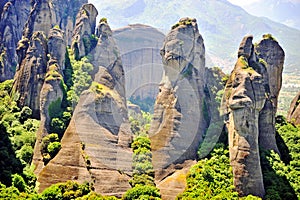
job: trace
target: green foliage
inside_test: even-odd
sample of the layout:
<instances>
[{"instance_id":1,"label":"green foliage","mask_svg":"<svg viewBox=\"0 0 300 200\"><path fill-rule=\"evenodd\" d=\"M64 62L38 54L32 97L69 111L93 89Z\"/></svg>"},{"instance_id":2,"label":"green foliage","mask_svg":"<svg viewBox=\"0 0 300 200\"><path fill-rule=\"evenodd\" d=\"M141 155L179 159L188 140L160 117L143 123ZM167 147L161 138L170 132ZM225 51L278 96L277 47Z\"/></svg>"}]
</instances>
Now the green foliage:
<instances>
[{"instance_id":1,"label":"green foliage","mask_svg":"<svg viewBox=\"0 0 300 200\"><path fill-rule=\"evenodd\" d=\"M18 199L20 193L17 188L13 187L7 187L3 184L0 183L0 199Z\"/></svg>"},{"instance_id":2,"label":"green foliage","mask_svg":"<svg viewBox=\"0 0 300 200\"><path fill-rule=\"evenodd\" d=\"M130 189L124 194L122 199L125 200L146 200L151 199L156 200L160 200L161 198L159 191L156 187L147 185L136 185L136 186L131 189Z\"/></svg>"},{"instance_id":3,"label":"green foliage","mask_svg":"<svg viewBox=\"0 0 300 200\"><path fill-rule=\"evenodd\" d=\"M42 153L44 163L47 164L59 151L61 147L61 143L60 145L58 134L54 133L52 133L46 136L42 139L41 148L41 155Z\"/></svg>"},{"instance_id":4,"label":"green foliage","mask_svg":"<svg viewBox=\"0 0 300 200\"><path fill-rule=\"evenodd\" d=\"M84 37L83 38L83 42L85 50L85 55L87 55L96 47L98 40L97 35L96 37L93 33L92 35Z\"/></svg>"},{"instance_id":5,"label":"green foliage","mask_svg":"<svg viewBox=\"0 0 300 200\"><path fill-rule=\"evenodd\" d=\"M276 119L276 128L279 135L277 137L277 143L280 148L282 158L276 153L272 151L266 151L262 150L261 155L261 159L263 174L265 188L266 192L265 199L293 199L300 198L300 172L299 168L300 164L300 131L299 127L297 127L289 123L287 123L283 117L278 116ZM286 152L281 150L287 148ZM287 157L287 151L290 154ZM278 140L282 138L282 141Z\"/></svg>"},{"instance_id":6,"label":"green foliage","mask_svg":"<svg viewBox=\"0 0 300 200\"><path fill-rule=\"evenodd\" d=\"M278 41L276 39L272 34L268 33L269 34L264 34L263 37L263 39L270 39L276 41Z\"/></svg>"},{"instance_id":7,"label":"green foliage","mask_svg":"<svg viewBox=\"0 0 300 200\"><path fill-rule=\"evenodd\" d=\"M61 98L58 98L58 99L50 103L48 110L48 115L49 113L50 118L54 118L60 116L61 111L62 113L61 102L62 102Z\"/></svg>"},{"instance_id":8,"label":"green foliage","mask_svg":"<svg viewBox=\"0 0 300 200\"><path fill-rule=\"evenodd\" d=\"M104 17L100 19L100 24L101 22L108 23L107 18Z\"/></svg>"},{"instance_id":9,"label":"green foliage","mask_svg":"<svg viewBox=\"0 0 300 200\"><path fill-rule=\"evenodd\" d=\"M70 59L69 51L70 50L66 49L65 58L65 68L63 72L64 72L64 81L66 85L68 90L70 89L73 84L72 77L73 73L73 69Z\"/></svg>"},{"instance_id":10,"label":"green foliage","mask_svg":"<svg viewBox=\"0 0 300 200\"><path fill-rule=\"evenodd\" d=\"M93 72L93 66L86 57L81 58L80 60L76 60L72 51L70 49L69 51L69 56L73 71L72 78L73 85L71 86L69 91L67 93L67 98L69 106L74 109L74 108L77 104L79 100L80 94L85 90L89 88L92 82L92 79L89 73Z\"/></svg>"},{"instance_id":11,"label":"green foliage","mask_svg":"<svg viewBox=\"0 0 300 200\"><path fill-rule=\"evenodd\" d=\"M91 191L90 186L88 183L80 184L76 182L72 181L68 181L65 183L61 183L55 184L46 189L39 195L39 199L44 200L58 200L75 199L81 197L88 194Z\"/></svg>"},{"instance_id":12,"label":"green foliage","mask_svg":"<svg viewBox=\"0 0 300 200\"><path fill-rule=\"evenodd\" d=\"M187 18L187 19L183 21L179 21L179 22L172 26L172 30L182 25L188 25L186 26L192 25L192 19L191 18Z\"/></svg>"},{"instance_id":13,"label":"green foliage","mask_svg":"<svg viewBox=\"0 0 300 200\"><path fill-rule=\"evenodd\" d=\"M238 199L238 194L234 190L233 181L233 177L229 161L229 151L223 147L225 145L216 145L214 150L212 152L209 159L207 158L200 160L196 165L192 166L189 173L187 177L187 186L184 192L177 197L177 199Z\"/></svg>"},{"instance_id":14,"label":"green foliage","mask_svg":"<svg viewBox=\"0 0 300 200\"><path fill-rule=\"evenodd\" d=\"M25 175L21 173L26 167L31 162L33 154L33 149L35 142L35 133L37 130L39 125L39 121L34 119L30 119L32 112L30 108L25 106L20 110L17 106L16 100L18 95L14 94L10 96L13 80L10 80L0 83L0 159L0 181L7 186L12 185L12 174L20 174L24 179ZM15 178L15 181L20 179ZM25 178L25 183L27 180Z\"/></svg>"},{"instance_id":15,"label":"green foliage","mask_svg":"<svg viewBox=\"0 0 300 200\"><path fill-rule=\"evenodd\" d=\"M19 174L16 174L12 175L12 183L13 187L17 188L20 192L24 192L26 188L26 184L22 176L18 175Z\"/></svg>"},{"instance_id":16,"label":"green foliage","mask_svg":"<svg viewBox=\"0 0 300 200\"><path fill-rule=\"evenodd\" d=\"M133 150L133 179L128 182L132 185L130 186L143 185L149 185L154 186L154 171L152 163L152 159L151 146L150 140L147 135L148 134L140 134L134 138L134 140L131 146Z\"/></svg>"}]
</instances>

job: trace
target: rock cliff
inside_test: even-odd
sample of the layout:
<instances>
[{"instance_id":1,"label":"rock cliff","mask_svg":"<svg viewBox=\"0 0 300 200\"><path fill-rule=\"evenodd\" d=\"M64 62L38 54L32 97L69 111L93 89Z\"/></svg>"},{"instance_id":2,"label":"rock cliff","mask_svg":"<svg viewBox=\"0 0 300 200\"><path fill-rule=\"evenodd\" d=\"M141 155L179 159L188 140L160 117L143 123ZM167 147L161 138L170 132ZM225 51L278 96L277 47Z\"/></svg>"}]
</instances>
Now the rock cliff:
<instances>
[{"instance_id":1,"label":"rock cliff","mask_svg":"<svg viewBox=\"0 0 300 200\"><path fill-rule=\"evenodd\" d=\"M83 56L89 53L94 69L92 73L92 77L93 81L89 89L85 90L80 96L80 99L75 109L70 123L61 141L62 147L58 154L43 168L37 172L40 185L40 191L54 183L70 180L76 180L80 182L88 181L92 183L95 191L105 195L114 195L120 197L126 190L130 188L129 181L132 168L132 154L130 146L132 138L128 118L125 94L125 81L124 72L118 51L112 36L111 30L107 22L102 20L97 27L97 44L86 51L81 52L79 45L74 45L73 49ZM84 41L88 41L82 38L90 38L96 32L91 30L91 25L95 23L96 15L86 13L98 13L91 4L86 4L81 9L77 16L78 22L74 34L72 44ZM88 35L86 31L90 31Z\"/></svg>"},{"instance_id":2,"label":"rock cliff","mask_svg":"<svg viewBox=\"0 0 300 200\"><path fill-rule=\"evenodd\" d=\"M161 53L164 71L163 77L159 87L159 92L155 102L153 119L151 124L150 133L151 145L153 156L153 163L155 171L155 178L157 183L174 172L177 164L180 164L188 160L196 158L198 148L207 125L203 115L202 108L204 101L204 92L203 88L204 84L205 62L205 51L203 39L198 30L196 19L186 18L182 18L172 29L168 34L165 39Z\"/></svg>"},{"instance_id":3,"label":"rock cliff","mask_svg":"<svg viewBox=\"0 0 300 200\"><path fill-rule=\"evenodd\" d=\"M273 150L280 154L276 144L275 133L275 116L277 111L278 103L278 98L279 94L282 84L282 76L283 68L285 57L285 53L281 47L275 39L269 34L265 34L267 35L263 35L263 39L255 46L255 50L258 56L258 59L266 65L268 83L268 98L266 98L266 102L263 109L260 114L259 119L259 145L263 148L269 150Z\"/></svg>"},{"instance_id":4,"label":"rock cliff","mask_svg":"<svg viewBox=\"0 0 300 200\"><path fill-rule=\"evenodd\" d=\"M65 32L67 44L71 45L72 32L75 25L75 17L82 4L87 3L87 0L70 1L60 0L53 0L49 1L43 0L33 0L35 1L25 0L20 1L12 0L4 0L6 1L1 1L0 8L1 17L0 18L0 81L2 81L13 78L17 65L20 65L20 60L24 59L27 49L25 48L22 55L17 55L17 47L23 45L28 42L35 31L42 31L48 36L49 31L53 26L57 25ZM21 40L19 45L17 45L19 40Z\"/></svg>"},{"instance_id":5,"label":"rock cliff","mask_svg":"<svg viewBox=\"0 0 300 200\"><path fill-rule=\"evenodd\" d=\"M58 1L36 0L38 1L32 1L32 8L24 28L22 38L18 43L16 51L18 55L18 62L14 82L13 91L21 96L20 97L18 102L20 107L29 106L33 111L33 115L36 119L40 117L40 94L47 70L47 63L53 64L55 62L59 65L58 70L61 75L64 68L64 60L66 44L66 37L65 33L54 31L50 30L60 29L59 27L55 26L66 18L56 18L57 13L54 11L60 10ZM68 1L63 2L62 7L73 5L72 11L78 10L78 7L82 1L75 3ZM62 39L56 40L52 38L57 38L56 34L64 35ZM38 31L44 38L40 39L36 37ZM36 46L37 42L44 43ZM47 46L46 39L50 39ZM68 27L64 27L68 32ZM49 54L49 59L47 56Z\"/></svg>"},{"instance_id":6,"label":"rock cliff","mask_svg":"<svg viewBox=\"0 0 300 200\"><path fill-rule=\"evenodd\" d=\"M227 116L227 126L229 134L229 140L230 162L233 168L234 180L234 185L241 196L250 194L263 197L265 192L264 188L261 168L260 164L259 145L265 149L272 149L279 152L276 144L275 135L275 125L274 121L276 110L276 104L278 95L281 85L281 75L284 58L284 53L278 43L271 37L264 36L264 39L255 46L252 44L253 36L245 36L241 43L238 52L238 59L226 85L223 100L223 107Z\"/></svg>"},{"instance_id":7,"label":"rock cliff","mask_svg":"<svg viewBox=\"0 0 300 200\"><path fill-rule=\"evenodd\" d=\"M84 4L80 9L76 17L76 25L73 33L72 40L72 44L71 49L72 47L73 52L75 52L75 59L79 59L88 54L91 50L91 42L90 40L95 31L96 22L96 18L98 14L97 10L96 9L93 4Z\"/></svg>"},{"instance_id":8,"label":"rock cliff","mask_svg":"<svg viewBox=\"0 0 300 200\"><path fill-rule=\"evenodd\" d=\"M30 0L18 1L10 1L6 0L1 2L0 7L0 82L8 79L12 79L14 75L17 64L16 46L17 42L21 39L22 31L28 17L30 9Z\"/></svg>"},{"instance_id":9,"label":"rock cliff","mask_svg":"<svg viewBox=\"0 0 300 200\"><path fill-rule=\"evenodd\" d=\"M19 98L18 102L20 107L28 106L32 109L34 117L39 118L40 112L40 92L44 82L44 78L47 71L47 40L46 35L42 32L34 32L31 38L26 43L30 44L23 44L29 47L25 52L24 59L20 60L20 63L17 69L14 80L13 88L13 92L18 94ZM22 43L19 43L18 50L24 47L19 45Z\"/></svg>"},{"instance_id":10,"label":"rock cliff","mask_svg":"<svg viewBox=\"0 0 300 200\"><path fill-rule=\"evenodd\" d=\"M126 83L126 91L127 99L134 97L142 99L149 97L154 100L157 95L157 88L161 80L163 70L161 58L160 53L160 49L164 39L165 35L158 30L152 27L144 25L138 24L133 24L113 31L113 36L120 50L121 57L125 73Z\"/></svg>"},{"instance_id":11,"label":"rock cliff","mask_svg":"<svg viewBox=\"0 0 300 200\"><path fill-rule=\"evenodd\" d=\"M300 93L298 93L294 98L291 103L290 108L287 115L287 121L288 121L294 124L295 125L299 125L300 123L300 108L299 103L300 97Z\"/></svg>"},{"instance_id":12,"label":"rock cliff","mask_svg":"<svg viewBox=\"0 0 300 200\"><path fill-rule=\"evenodd\" d=\"M41 170L44 165L43 158L41 152L41 144L43 137L49 134L51 119L54 116L51 116L49 111L51 106L55 104L60 107L62 101L64 97L63 75L62 71L64 66L66 47L66 42L64 33L60 28L54 28L50 29L48 41L48 51L47 52L50 57L47 64L47 72L44 77L44 81L41 89L40 90L39 104L40 114L40 120L41 120L39 129L36 135L36 141L34 151L33 162L36 168L35 172L37 173Z\"/></svg>"}]
</instances>

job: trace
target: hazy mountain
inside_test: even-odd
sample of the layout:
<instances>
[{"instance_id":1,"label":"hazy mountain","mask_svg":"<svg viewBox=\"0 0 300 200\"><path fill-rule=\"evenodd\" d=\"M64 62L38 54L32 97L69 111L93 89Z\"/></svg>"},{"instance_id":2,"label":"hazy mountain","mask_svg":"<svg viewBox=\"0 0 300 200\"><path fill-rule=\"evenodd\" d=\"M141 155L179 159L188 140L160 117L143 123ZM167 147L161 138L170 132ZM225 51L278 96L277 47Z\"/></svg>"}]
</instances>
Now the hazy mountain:
<instances>
[{"instance_id":1,"label":"hazy mountain","mask_svg":"<svg viewBox=\"0 0 300 200\"><path fill-rule=\"evenodd\" d=\"M263 0L265 1L260 1L260 3L258 4L254 3L246 7L242 7L250 13L256 16L264 16L279 22L300 30L300 1L298 0L276 0L278 1L270 0Z\"/></svg>"},{"instance_id":2,"label":"hazy mountain","mask_svg":"<svg viewBox=\"0 0 300 200\"><path fill-rule=\"evenodd\" d=\"M270 33L277 39L286 52L285 72L298 72L297 65L300 61L300 57L297 50L300 45L300 31L270 20L266 18L252 16L240 7L234 5L225 0L188 0L184 1L176 0L169 1L147 0L126 0L122 1L114 0L115 1L103 0L101 2L94 0L88 1L94 3L99 12L99 17L107 17L112 28L116 28L135 23L141 23L153 26L160 29L166 33L178 19L186 16L193 17L197 19L200 32L203 36L206 48L207 56L207 65L212 66L217 65L228 71L232 69L235 58L237 48L242 37L247 34L254 34L254 42L260 39L263 34Z\"/></svg>"}]
</instances>

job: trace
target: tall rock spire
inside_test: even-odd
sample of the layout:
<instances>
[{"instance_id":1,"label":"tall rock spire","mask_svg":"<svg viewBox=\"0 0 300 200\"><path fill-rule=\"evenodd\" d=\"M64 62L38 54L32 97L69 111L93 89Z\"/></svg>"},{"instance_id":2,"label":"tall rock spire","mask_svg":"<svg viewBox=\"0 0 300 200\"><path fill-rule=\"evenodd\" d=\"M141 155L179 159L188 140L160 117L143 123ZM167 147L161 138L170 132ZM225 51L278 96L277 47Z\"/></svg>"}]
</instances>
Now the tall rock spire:
<instances>
[{"instance_id":1,"label":"tall rock spire","mask_svg":"<svg viewBox=\"0 0 300 200\"><path fill-rule=\"evenodd\" d=\"M203 89L204 85L205 61L205 49L203 39L198 30L196 19L184 18L178 22L166 36L161 52L164 71L163 77L159 87L159 92L156 99L154 110L153 120L151 124L150 133L151 144L153 156L153 163L155 171L156 181L159 182L174 171L174 165L182 163L187 160L196 158L198 148L207 125L203 115L202 109L204 101L204 93Z\"/></svg>"},{"instance_id":2,"label":"tall rock spire","mask_svg":"<svg viewBox=\"0 0 300 200\"><path fill-rule=\"evenodd\" d=\"M36 171L41 191L52 184L74 179L80 182L87 181L93 183L96 192L106 195L112 195L120 197L130 188L129 181L132 168L132 153L130 148L130 144L132 139L126 103L124 85L125 85L124 72L117 48L111 34L101 37L105 32L98 31L99 38L95 46L91 46L87 52L87 41L93 39L94 33L91 29L92 25L97 18L90 13L97 13L93 5L86 3L81 9L76 19L83 19L78 21L72 44L78 43L73 46L73 50L79 52L77 59L88 54L90 61L93 65L92 77L93 81L90 87L81 93L79 101L72 116L70 123L61 140L62 147L56 156L45 166L40 170ZM105 26L105 30L110 30L108 23L101 22L98 27ZM105 52L110 55L114 55L113 59L104 55L98 55L97 52ZM83 41L83 50L78 44Z\"/></svg>"},{"instance_id":3,"label":"tall rock spire","mask_svg":"<svg viewBox=\"0 0 300 200\"><path fill-rule=\"evenodd\" d=\"M265 38L256 46L252 45L253 36L245 36L240 45L238 53L238 59L226 85L223 100L223 107L228 116L227 121L227 126L229 133L229 140L230 162L233 168L234 180L234 185L241 196L250 194L263 197L265 193L259 154L260 147L269 150L274 150L279 153L276 143L275 136L275 122L276 104L281 84L281 76L284 57L284 53L278 43L272 38ZM269 57L276 54L279 57Z\"/></svg>"}]
</instances>

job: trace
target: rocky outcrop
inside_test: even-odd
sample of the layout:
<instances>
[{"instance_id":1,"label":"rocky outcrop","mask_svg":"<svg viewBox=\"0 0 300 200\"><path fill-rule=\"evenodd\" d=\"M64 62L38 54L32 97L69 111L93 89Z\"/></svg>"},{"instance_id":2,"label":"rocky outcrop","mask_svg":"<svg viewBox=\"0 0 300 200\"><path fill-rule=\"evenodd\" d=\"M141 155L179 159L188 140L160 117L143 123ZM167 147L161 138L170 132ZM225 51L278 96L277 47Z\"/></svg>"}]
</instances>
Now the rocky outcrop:
<instances>
[{"instance_id":1,"label":"rocky outcrop","mask_svg":"<svg viewBox=\"0 0 300 200\"><path fill-rule=\"evenodd\" d=\"M106 22L101 22L98 27L97 37L99 38L96 47L90 51L90 55L95 58L92 64L94 65L93 78L93 82L89 89L83 92L75 109L70 123L61 141L62 147L58 154L38 173L38 179L40 191L44 189L52 184L69 180L76 180L80 182L88 181L92 183L96 192L106 195L114 195L120 197L126 190L130 188L129 181L132 168L132 154L130 144L132 139L127 111L124 86L125 82L123 67L111 34L110 28ZM98 55L99 52L107 52L103 55ZM114 57L105 57L108 55L114 55ZM79 22L78 26L82 26ZM92 35L85 35L89 37Z\"/></svg>"},{"instance_id":2,"label":"rocky outcrop","mask_svg":"<svg viewBox=\"0 0 300 200\"><path fill-rule=\"evenodd\" d=\"M67 45L71 45L72 38L73 34L73 31L75 27L75 22L76 16L78 12L82 5L88 3L88 0L75 0L77 1L69 0L52 0L53 10L54 8L54 14L52 17L54 18L55 24L59 26L65 33L66 41Z\"/></svg>"},{"instance_id":3,"label":"rocky outcrop","mask_svg":"<svg viewBox=\"0 0 300 200\"><path fill-rule=\"evenodd\" d=\"M25 46L24 50L25 54L24 59L20 60L20 63L17 69L14 80L13 88L13 92L18 94L19 98L18 102L20 107L27 106L32 109L34 117L39 118L40 112L40 92L44 82L44 78L47 71L47 38L43 32L35 32L30 39L28 44L23 44L28 46L28 50ZM24 47L19 44L18 48L19 50Z\"/></svg>"},{"instance_id":4,"label":"rocky outcrop","mask_svg":"<svg viewBox=\"0 0 300 200\"><path fill-rule=\"evenodd\" d=\"M94 5L90 4L84 4L80 9L76 17L76 25L73 33L72 40L72 44L71 48L75 54L75 59L79 59L88 54L93 48L91 43L92 35L95 32L96 20L98 13Z\"/></svg>"},{"instance_id":5,"label":"rocky outcrop","mask_svg":"<svg viewBox=\"0 0 300 200\"><path fill-rule=\"evenodd\" d=\"M23 27L29 14L30 8L30 0L18 1L11 1L5 0L7 1L1 1L0 10L0 82L8 79L12 79L14 75L17 64L16 46L17 42L21 39Z\"/></svg>"},{"instance_id":6,"label":"rocky outcrop","mask_svg":"<svg viewBox=\"0 0 300 200\"><path fill-rule=\"evenodd\" d=\"M223 107L227 116L227 126L229 134L229 140L230 162L233 168L234 180L234 185L241 196L250 194L263 197L265 192L264 188L261 168L260 164L259 143L263 149L272 149L278 152L275 139L274 119L276 110L276 105L272 99L277 99L280 87L276 87L271 91L272 84L277 86L282 85L275 80L281 81L281 73L275 73L282 71L282 65L277 65L273 63L279 63L283 64L284 57L284 53L277 50L281 49L277 42L270 38L264 38L256 47L252 44L253 36L246 36L241 42L238 53L238 59L226 85L223 100ZM283 55L278 57L269 57L274 54ZM277 75L277 78L268 78ZM273 44L265 46L264 43ZM270 61L267 64L266 60Z\"/></svg>"},{"instance_id":7,"label":"rocky outcrop","mask_svg":"<svg viewBox=\"0 0 300 200\"><path fill-rule=\"evenodd\" d=\"M39 173L44 166L43 158L41 152L41 144L43 137L50 133L49 130L50 128L51 118L55 116L50 116L50 107L54 105L60 106L64 96L63 80L62 71L64 64L66 48L66 43L63 31L57 28L52 28L49 33L48 44L48 53L50 57L47 66L47 72L45 76L44 82L39 94L40 98L40 120L41 120L39 129L36 135L36 141L34 151L33 162L36 168L34 172Z\"/></svg>"},{"instance_id":8,"label":"rocky outcrop","mask_svg":"<svg viewBox=\"0 0 300 200\"><path fill-rule=\"evenodd\" d=\"M36 119L40 117L39 110L40 112L40 94L47 70L47 64L49 61L49 66L56 63L58 67L58 73L62 75L62 70L64 70L64 62L66 43L66 37L61 35L65 34L57 30L61 29L57 25L57 19L64 19L63 17L59 18L56 18L55 10L59 10L57 6L59 6L57 1L36 0L31 2L32 4L32 9L24 28L22 38L18 43L16 51L18 55L18 63L16 71L13 92L20 94L18 102L20 107L29 106L33 111L33 115ZM44 43L44 47L33 45L40 40L35 38L37 33L44 35L44 39L39 43ZM79 2L75 4L68 1L61 4L64 7L70 4L75 5L72 9L77 10ZM47 46L45 45L47 37L49 41ZM36 42L31 46L32 40L36 40ZM35 61L28 61L31 59L35 59ZM47 56L49 54L49 59Z\"/></svg>"},{"instance_id":9,"label":"rocky outcrop","mask_svg":"<svg viewBox=\"0 0 300 200\"><path fill-rule=\"evenodd\" d=\"M255 48L257 54L260 61L264 63L266 67L268 79L268 86L269 90L267 99L263 109L260 114L259 121L259 131L260 129L259 138L259 145L264 149L273 150L280 154L276 144L275 133L275 117L277 110L279 93L282 85L282 75L284 62L285 58L285 54L283 50L276 40L269 34L265 34L263 38L258 44Z\"/></svg>"},{"instance_id":10,"label":"rocky outcrop","mask_svg":"<svg viewBox=\"0 0 300 200\"><path fill-rule=\"evenodd\" d=\"M158 91L157 89L162 77L163 70L161 58L160 53L160 49L164 39L165 35L158 30L150 26L139 24L133 24L113 31L113 36L120 50L120 53L125 73L126 85L126 91L127 99L131 98L139 98L143 100L147 98L154 99L156 98Z\"/></svg>"},{"instance_id":11,"label":"rocky outcrop","mask_svg":"<svg viewBox=\"0 0 300 200\"><path fill-rule=\"evenodd\" d=\"M51 1L43 0L37 0L33 2L33 6L28 19L25 25L23 32L23 38L30 38L34 32L39 31L44 32L45 35L48 36L50 30L55 22L53 17L54 13L52 3Z\"/></svg>"},{"instance_id":12,"label":"rocky outcrop","mask_svg":"<svg viewBox=\"0 0 300 200\"><path fill-rule=\"evenodd\" d=\"M159 92L156 99L154 110L153 120L151 124L150 133L151 145L153 156L153 163L155 171L155 176L157 185L163 179L174 172L176 165L182 163L187 160L196 158L198 148L207 125L202 110L204 98L204 92L203 88L204 84L205 62L205 51L202 37L198 30L196 19L183 18L173 28L168 34L165 39L161 53L164 70L163 77L159 87Z\"/></svg>"},{"instance_id":13,"label":"rocky outcrop","mask_svg":"<svg viewBox=\"0 0 300 200\"><path fill-rule=\"evenodd\" d=\"M295 125L299 125L300 123L300 108L299 104L300 100L300 93L298 93L294 98L291 103L288 113L287 117L287 121L294 124Z\"/></svg>"},{"instance_id":14,"label":"rocky outcrop","mask_svg":"<svg viewBox=\"0 0 300 200\"><path fill-rule=\"evenodd\" d=\"M27 0L18 1L14 0L1 1L0 8L1 17L0 15L0 81L1 81L13 78L17 65L19 65L21 60L25 59L25 55L28 45L26 45L35 31L43 31L47 37L51 27L58 26L65 31L66 35L67 44L71 45L72 32L75 25L75 17L79 9L83 3L87 3L87 0L72 1L58 0L47 1L45 0L37 0L33 1ZM17 55L17 46L22 47L24 51L19 51L19 55ZM17 45L19 40L21 40L19 45Z\"/></svg>"}]
</instances>

